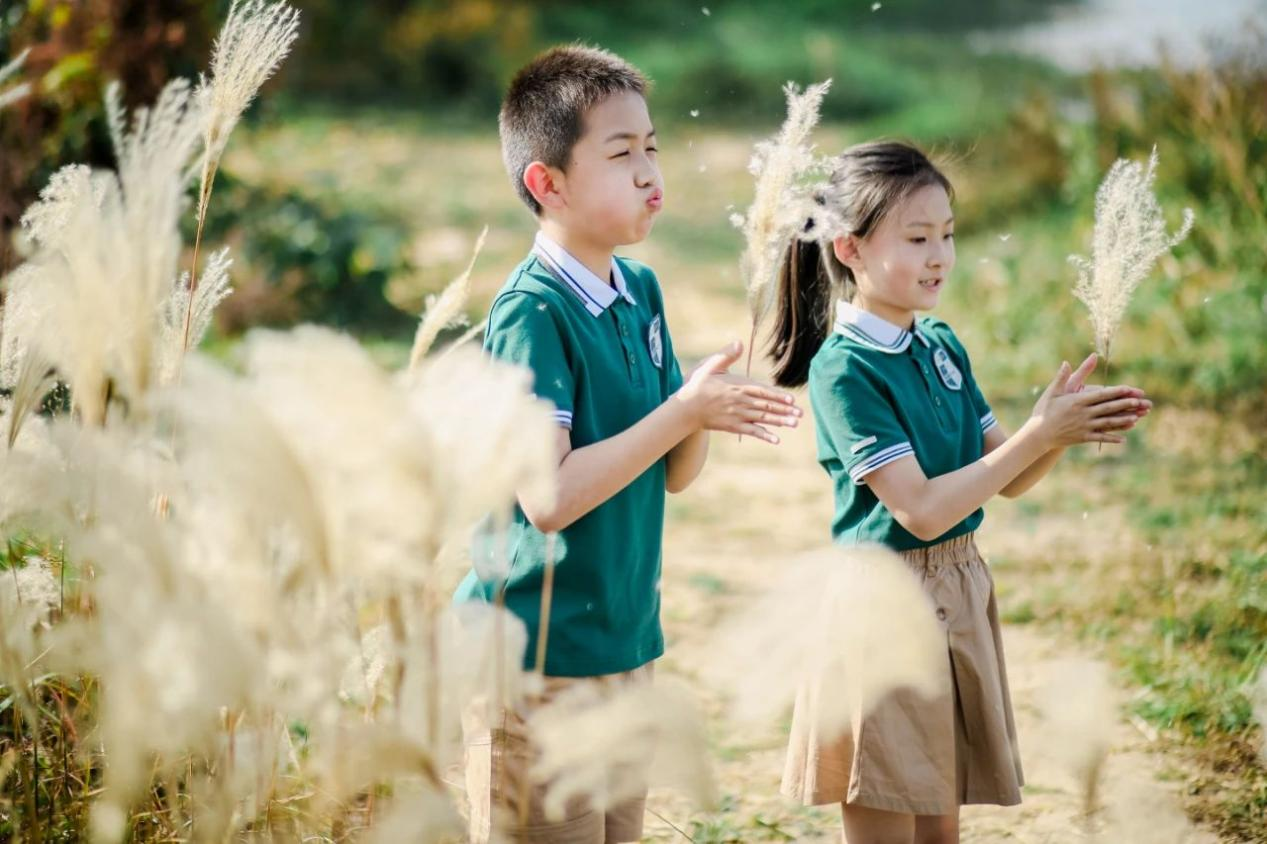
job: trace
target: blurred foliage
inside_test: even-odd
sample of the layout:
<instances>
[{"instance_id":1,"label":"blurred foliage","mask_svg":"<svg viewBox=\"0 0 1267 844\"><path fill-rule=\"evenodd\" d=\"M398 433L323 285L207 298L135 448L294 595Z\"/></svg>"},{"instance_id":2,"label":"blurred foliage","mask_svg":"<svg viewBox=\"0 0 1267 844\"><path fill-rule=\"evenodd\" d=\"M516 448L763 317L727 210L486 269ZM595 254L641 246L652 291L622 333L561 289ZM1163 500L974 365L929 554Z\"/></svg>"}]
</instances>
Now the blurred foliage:
<instances>
[{"instance_id":1,"label":"blurred foliage","mask_svg":"<svg viewBox=\"0 0 1267 844\"><path fill-rule=\"evenodd\" d=\"M168 79L178 75L191 76L199 69L209 49L217 14L216 4L200 0L6 0L0 4L0 65L29 46L30 54L19 78L34 84L34 94L0 113L0 234L0 274L12 263L12 256L7 254L8 237L4 237L56 168L74 161L105 167L112 164L101 98L107 81L120 80L128 106L150 102Z\"/></svg>"},{"instance_id":2,"label":"blurred foliage","mask_svg":"<svg viewBox=\"0 0 1267 844\"><path fill-rule=\"evenodd\" d=\"M873 10L867 2L727 0L707 4L657 0L615 7L572 0L394 0L365 4L313 0L304 3L305 31L288 72L294 91L307 95L414 105L440 102L485 120L494 114L508 78L533 54L549 44L577 41L601 45L628 57L656 81L660 109L683 118L690 108L707 108L715 118L738 120L781 115L783 106L781 82L837 76L837 86L828 108L828 117L853 117L898 108L915 96L932 68L955 70L969 54L962 37L968 31L1032 21L1062 2L1058 0L902 0ZM330 56L355 57L354 61L331 62Z\"/></svg>"},{"instance_id":3,"label":"blurred foliage","mask_svg":"<svg viewBox=\"0 0 1267 844\"><path fill-rule=\"evenodd\" d=\"M287 325L299 322L318 322L365 334L399 336L413 329L415 318L397 309L384 295L389 280L413 272L407 253L411 231L400 221L388 213L348 207L332 195L312 196L292 186L248 185L224 173L209 208L205 242L232 244L235 264L232 275L235 292L217 311L217 324L222 332L233 334L253 325Z\"/></svg>"}]
</instances>

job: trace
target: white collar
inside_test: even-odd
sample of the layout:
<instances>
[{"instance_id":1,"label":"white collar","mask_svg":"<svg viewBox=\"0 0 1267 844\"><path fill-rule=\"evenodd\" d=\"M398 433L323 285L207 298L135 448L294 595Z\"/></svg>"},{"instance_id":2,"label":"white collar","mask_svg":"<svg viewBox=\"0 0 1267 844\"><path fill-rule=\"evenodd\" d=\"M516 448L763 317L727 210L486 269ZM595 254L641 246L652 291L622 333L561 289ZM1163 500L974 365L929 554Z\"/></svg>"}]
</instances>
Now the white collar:
<instances>
[{"instance_id":1,"label":"white collar","mask_svg":"<svg viewBox=\"0 0 1267 844\"><path fill-rule=\"evenodd\" d=\"M904 329L856 306L843 299L837 301L836 310L835 330L841 334L871 347L887 353L895 354L903 352L909 347L912 336L916 337L927 347L931 344L916 324L911 331Z\"/></svg>"},{"instance_id":2,"label":"white collar","mask_svg":"<svg viewBox=\"0 0 1267 844\"><path fill-rule=\"evenodd\" d=\"M620 296L632 305L636 303L629 291L622 273L614 257L611 263L611 274L615 287L600 278L551 238L539 231L534 242L534 250L546 266L577 295L592 316L599 316Z\"/></svg>"}]
</instances>

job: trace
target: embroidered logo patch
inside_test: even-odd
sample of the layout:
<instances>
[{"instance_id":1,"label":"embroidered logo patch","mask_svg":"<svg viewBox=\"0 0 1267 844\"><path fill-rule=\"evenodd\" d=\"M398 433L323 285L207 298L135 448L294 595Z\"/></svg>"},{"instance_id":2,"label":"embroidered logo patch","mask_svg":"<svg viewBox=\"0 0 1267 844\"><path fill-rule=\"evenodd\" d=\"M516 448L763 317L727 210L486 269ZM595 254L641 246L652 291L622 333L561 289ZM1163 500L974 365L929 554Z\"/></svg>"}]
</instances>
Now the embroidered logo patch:
<instances>
[{"instance_id":1,"label":"embroidered logo patch","mask_svg":"<svg viewBox=\"0 0 1267 844\"><path fill-rule=\"evenodd\" d=\"M650 324L648 331L648 344L651 360L658 370L662 368L663 360L662 321L661 315L656 315Z\"/></svg>"},{"instance_id":2,"label":"embroidered logo patch","mask_svg":"<svg viewBox=\"0 0 1267 844\"><path fill-rule=\"evenodd\" d=\"M962 375L945 350L941 348L937 348L933 356L936 369L940 378L949 389L957 391L961 389L963 382Z\"/></svg>"}]
</instances>

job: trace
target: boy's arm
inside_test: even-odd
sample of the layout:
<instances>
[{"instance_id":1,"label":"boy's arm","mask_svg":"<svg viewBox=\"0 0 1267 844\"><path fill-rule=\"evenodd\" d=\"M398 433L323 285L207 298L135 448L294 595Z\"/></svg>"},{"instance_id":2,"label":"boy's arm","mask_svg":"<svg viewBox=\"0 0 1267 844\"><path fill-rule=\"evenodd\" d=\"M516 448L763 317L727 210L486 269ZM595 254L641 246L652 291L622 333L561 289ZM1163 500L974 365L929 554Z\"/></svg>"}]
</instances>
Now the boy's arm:
<instances>
[{"instance_id":1,"label":"boy's arm","mask_svg":"<svg viewBox=\"0 0 1267 844\"><path fill-rule=\"evenodd\" d=\"M778 440L764 425L795 427L800 414L790 393L724 374L743 349L737 342L695 369L683 387L658 408L621 433L579 449L572 449L569 431L560 428L557 441L559 457L558 494L554 507L547 509L521 506L530 522L544 533L561 531L619 492L664 456L693 437L705 440L707 430L727 431L777 444ZM676 478L682 478L691 464L685 460L673 471ZM694 454L694 445L680 453L691 453L702 467L703 454Z\"/></svg>"},{"instance_id":2,"label":"boy's arm","mask_svg":"<svg viewBox=\"0 0 1267 844\"><path fill-rule=\"evenodd\" d=\"M667 455L666 490L670 493L676 494L685 490L700 474L706 462L709 448L709 433L705 430L698 430L670 450Z\"/></svg>"}]
</instances>

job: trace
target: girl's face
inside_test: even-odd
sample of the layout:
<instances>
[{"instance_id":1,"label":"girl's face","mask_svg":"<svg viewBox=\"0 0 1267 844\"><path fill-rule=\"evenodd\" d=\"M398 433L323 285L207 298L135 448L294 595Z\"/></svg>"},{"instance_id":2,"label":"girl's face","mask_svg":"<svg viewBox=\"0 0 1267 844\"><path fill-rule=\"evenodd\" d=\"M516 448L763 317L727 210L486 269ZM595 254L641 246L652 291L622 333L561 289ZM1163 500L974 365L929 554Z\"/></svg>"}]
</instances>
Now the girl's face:
<instances>
[{"instance_id":1,"label":"girl's face","mask_svg":"<svg viewBox=\"0 0 1267 844\"><path fill-rule=\"evenodd\" d=\"M916 311L929 311L937 305L941 291L955 263L954 222L948 194L940 185L929 185L915 191L891 210L869 236L861 238L851 235L836 239L833 244L836 256L853 271L858 290L853 304L903 328L911 325Z\"/></svg>"}]
</instances>

